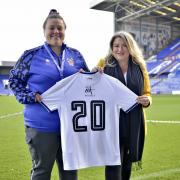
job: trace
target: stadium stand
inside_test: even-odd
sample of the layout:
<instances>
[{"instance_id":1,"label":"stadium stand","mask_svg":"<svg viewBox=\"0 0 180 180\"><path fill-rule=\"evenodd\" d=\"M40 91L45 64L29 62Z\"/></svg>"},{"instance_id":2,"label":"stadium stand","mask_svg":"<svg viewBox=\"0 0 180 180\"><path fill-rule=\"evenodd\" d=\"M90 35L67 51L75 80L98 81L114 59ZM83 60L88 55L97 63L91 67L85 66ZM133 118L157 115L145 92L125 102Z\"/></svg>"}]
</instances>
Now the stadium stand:
<instances>
[{"instance_id":1,"label":"stadium stand","mask_svg":"<svg viewBox=\"0 0 180 180\"><path fill-rule=\"evenodd\" d=\"M0 95L12 95L12 91L10 90L8 81L9 77L9 72L15 64L15 62L13 61L0 61Z\"/></svg>"},{"instance_id":2,"label":"stadium stand","mask_svg":"<svg viewBox=\"0 0 180 180\"><path fill-rule=\"evenodd\" d=\"M160 83L159 83L154 86L152 86L152 93L155 94L179 94L180 92L180 78L167 78L165 79L161 79Z\"/></svg>"},{"instance_id":3,"label":"stadium stand","mask_svg":"<svg viewBox=\"0 0 180 180\"><path fill-rule=\"evenodd\" d=\"M146 62L150 78L151 83L152 93L157 94L180 94L180 38L177 38L176 40L170 43L170 44L157 54L157 59L152 61L148 61Z\"/></svg>"},{"instance_id":4,"label":"stadium stand","mask_svg":"<svg viewBox=\"0 0 180 180\"><path fill-rule=\"evenodd\" d=\"M180 24L179 9L180 5L179 0L136 0L132 1L126 0L92 0L90 4L91 9L100 10L114 13L114 28L115 32L122 30L130 32L134 37L138 43L142 48L145 59L147 59L147 68L149 73L152 90L152 93L159 94L159 93L168 94L173 94L177 93L180 94L180 37L180 33L179 29Z\"/></svg>"},{"instance_id":5,"label":"stadium stand","mask_svg":"<svg viewBox=\"0 0 180 180\"><path fill-rule=\"evenodd\" d=\"M0 75L0 94L3 95L9 95L10 93L9 87L8 84L8 75Z\"/></svg>"},{"instance_id":6,"label":"stadium stand","mask_svg":"<svg viewBox=\"0 0 180 180\"><path fill-rule=\"evenodd\" d=\"M163 60L165 61L160 61L155 64L153 68L149 67L148 69L151 69L147 72L149 72L150 77L158 77L163 76L167 77L169 73L172 73L173 71L177 71L176 70L179 65L180 61L178 60ZM147 66L150 66L148 62L147 61Z\"/></svg>"},{"instance_id":7,"label":"stadium stand","mask_svg":"<svg viewBox=\"0 0 180 180\"><path fill-rule=\"evenodd\" d=\"M172 42L165 48L157 54L157 59L160 60L168 60L169 58L172 59L172 57L177 56L178 52L179 54L180 46L180 38L177 38L176 40Z\"/></svg>"}]
</instances>

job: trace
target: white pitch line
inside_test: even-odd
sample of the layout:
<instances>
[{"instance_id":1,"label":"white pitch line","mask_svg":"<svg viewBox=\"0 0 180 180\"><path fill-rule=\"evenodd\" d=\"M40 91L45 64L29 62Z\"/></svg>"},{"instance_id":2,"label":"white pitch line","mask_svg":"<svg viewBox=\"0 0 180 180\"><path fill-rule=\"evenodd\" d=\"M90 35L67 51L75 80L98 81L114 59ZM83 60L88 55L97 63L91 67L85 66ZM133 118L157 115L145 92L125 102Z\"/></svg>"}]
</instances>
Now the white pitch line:
<instances>
[{"instance_id":1,"label":"white pitch line","mask_svg":"<svg viewBox=\"0 0 180 180\"><path fill-rule=\"evenodd\" d=\"M180 124L180 121L170 121L156 120L146 120L147 122L154 123L163 123L176 124ZM9 114L1 116L0 115L0 119L3 119L15 116L22 114L24 112L18 112L16 113Z\"/></svg>"},{"instance_id":2,"label":"white pitch line","mask_svg":"<svg viewBox=\"0 0 180 180\"><path fill-rule=\"evenodd\" d=\"M180 124L180 121L170 121L156 120L147 120L147 122L156 123L163 123L176 124Z\"/></svg>"},{"instance_id":3,"label":"white pitch line","mask_svg":"<svg viewBox=\"0 0 180 180\"><path fill-rule=\"evenodd\" d=\"M1 116L0 115L0 119L3 119L15 116L22 114L22 112L18 112L16 113L9 114Z\"/></svg>"},{"instance_id":4,"label":"white pitch line","mask_svg":"<svg viewBox=\"0 0 180 180\"><path fill-rule=\"evenodd\" d=\"M152 173L143 175L141 176L135 177L130 179L135 180L142 180L150 178L160 177L164 177L173 173L180 173L180 168L176 168L174 169L170 169L162 171Z\"/></svg>"}]
</instances>

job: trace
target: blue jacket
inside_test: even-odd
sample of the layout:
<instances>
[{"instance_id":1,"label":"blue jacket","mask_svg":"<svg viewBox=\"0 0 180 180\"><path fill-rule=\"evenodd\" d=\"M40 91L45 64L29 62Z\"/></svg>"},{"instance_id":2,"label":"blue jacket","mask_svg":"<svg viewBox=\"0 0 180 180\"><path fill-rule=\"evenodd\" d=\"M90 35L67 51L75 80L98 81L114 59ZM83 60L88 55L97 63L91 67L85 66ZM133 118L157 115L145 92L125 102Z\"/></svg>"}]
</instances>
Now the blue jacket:
<instances>
[{"instance_id":1,"label":"blue jacket","mask_svg":"<svg viewBox=\"0 0 180 180\"><path fill-rule=\"evenodd\" d=\"M44 45L25 51L18 61L14 67L10 72L9 83L12 90L17 99L20 103L25 104L24 115L25 125L31 127L35 128L41 131L50 132L60 132L60 121L57 110L51 113L47 112L41 104L35 102L35 95L37 92L40 94L44 92L51 87L57 82L64 78L69 76L77 72L81 69L81 68L88 72L88 68L83 57L80 52L75 49L68 47L64 44L62 46L61 53L59 57L54 53L49 45L45 43L46 46L56 62L55 64L52 58L48 53ZM56 64L58 64L60 68L58 71Z\"/></svg>"}]
</instances>

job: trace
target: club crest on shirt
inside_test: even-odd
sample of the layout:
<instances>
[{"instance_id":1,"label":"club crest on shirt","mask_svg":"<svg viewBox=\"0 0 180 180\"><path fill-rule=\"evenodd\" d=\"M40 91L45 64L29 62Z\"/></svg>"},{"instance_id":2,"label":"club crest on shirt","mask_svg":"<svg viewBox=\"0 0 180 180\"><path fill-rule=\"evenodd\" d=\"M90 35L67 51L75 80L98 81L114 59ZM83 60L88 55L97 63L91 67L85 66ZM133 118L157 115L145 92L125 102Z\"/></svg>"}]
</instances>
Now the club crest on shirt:
<instances>
[{"instance_id":1,"label":"club crest on shirt","mask_svg":"<svg viewBox=\"0 0 180 180\"><path fill-rule=\"evenodd\" d=\"M86 86L85 89L85 96L95 96L94 91L96 89L92 89L91 86Z\"/></svg>"},{"instance_id":2,"label":"club crest on shirt","mask_svg":"<svg viewBox=\"0 0 180 180\"><path fill-rule=\"evenodd\" d=\"M74 62L73 58L69 58L67 61L70 66L74 66Z\"/></svg>"}]
</instances>

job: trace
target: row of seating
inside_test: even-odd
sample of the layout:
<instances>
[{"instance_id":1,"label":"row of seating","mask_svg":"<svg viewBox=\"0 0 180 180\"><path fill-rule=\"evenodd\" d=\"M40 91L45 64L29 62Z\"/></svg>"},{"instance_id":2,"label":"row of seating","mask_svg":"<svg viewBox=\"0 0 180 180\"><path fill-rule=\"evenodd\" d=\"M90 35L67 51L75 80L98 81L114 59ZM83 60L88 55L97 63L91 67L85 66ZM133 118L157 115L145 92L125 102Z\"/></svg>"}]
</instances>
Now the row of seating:
<instances>
[{"instance_id":1,"label":"row of seating","mask_svg":"<svg viewBox=\"0 0 180 180\"><path fill-rule=\"evenodd\" d=\"M146 62L148 71L149 73L152 91L152 93L157 94L172 94L175 92L179 94L180 94L180 38L178 38L170 44L155 56L149 61Z\"/></svg>"}]
</instances>

